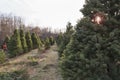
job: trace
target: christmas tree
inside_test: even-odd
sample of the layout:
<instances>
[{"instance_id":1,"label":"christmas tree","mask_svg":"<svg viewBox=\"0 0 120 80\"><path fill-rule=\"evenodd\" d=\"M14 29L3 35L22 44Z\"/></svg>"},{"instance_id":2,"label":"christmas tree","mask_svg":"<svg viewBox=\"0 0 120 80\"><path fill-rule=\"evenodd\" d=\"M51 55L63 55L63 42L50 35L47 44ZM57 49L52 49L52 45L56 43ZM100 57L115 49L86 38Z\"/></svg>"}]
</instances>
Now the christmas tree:
<instances>
[{"instance_id":1,"label":"christmas tree","mask_svg":"<svg viewBox=\"0 0 120 80\"><path fill-rule=\"evenodd\" d=\"M69 21L68 24L67 24L65 33L63 35L63 39L61 41L59 48L59 57L61 57L65 48L67 47L65 46L69 43L72 33L73 35L74 30L73 32L73 27Z\"/></svg>"},{"instance_id":2,"label":"christmas tree","mask_svg":"<svg viewBox=\"0 0 120 80\"><path fill-rule=\"evenodd\" d=\"M27 46L25 35L25 34L23 30L20 30L20 36L22 47L24 52L27 52L28 51Z\"/></svg>"},{"instance_id":3,"label":"christmas tree","mask_svg":"<svg viewBox=\"0 0 120 80\"><path fill-rule=\"evenodd\" d=\"M15 33L11 36L8 46L8 51L10 52L8 52L10 55L10 57L14 57L21 54L22 52L23 54L22 44L21 43L19 31L17 29L13 32Z\"/></svg>"},{"instance_id":4,"label":"christmas tree","mask_svg":"<svg viewBox=\"0 0 120 80\"><path fill-rule=\"evenodd\" d=\"M39 48L40 44L39 46L39 41L37 35L34 33L32 33L31 38L33 43L33 47L34 49Z\"/></svg>"},{"instance_id":5,"label":"christmas tree","mask_svg":"<svg viewBox=\"0 0 120 80\"><path fill-rule=\"evenodd\" d=\"M120 80L120 37L120 1L118 0L86 0L86 2L83 9L80 11L83 13L84 17L78 22L76 26L74 36L73 34L72 38L63 53L64 53L64 57L63 55L60 62L61 64L62 73L64 80Z\"/></svg>"},{"instance_id":6,"label":"christmas tree","mask_svg":"<svg viewBox=\"0 0 120 80\"><path fill-rule=\"evenodd\" d=\"M53 36L50 36L49 41L50 41L50 45L54 45L54 40Z\"/></svg>"},{"instance_id":7,"label":"christmas tree","mask_svg":"<svg viewBox=\"0 0 120 80\"><path fill-rule=\"evenodd\" d=\"M55 40L58 46L59 48L61 44L63 39L63 33L61 31L57 36Z\"/></svg>"},{"instance_id":8,"label":"christmas tree","mask_svg":"<svg viewBox=\"0 0 120 80\"><path fill-rule=\"evenodd\" d=\"M5 42L8 46L10 39L11 38L7 35L4 41L4 44Z\"/></svg>"},{"instance_id":9,"label":"christmas tree","mask_svg":"<svg viewBox=\"0 0 120 80\"><path fill-rule=\"evenodd\" d=\"M37 36L37 38L39 43L39 47L38 47L40 51L43 45L41 38Z\"/></svg>"},{"instance_id":10,"label":"christmas tree","mask_svg":"<svg viewBox=\"0 0 120 80\"><path fill-rule=\"evenodd\" d=\"M50 47L50 41L48 37L45 39L44 47L45 45L45 49L49 49Z\"/></svg>"},{"instance_id":11,"label":"christmas tree","mask_svg":"<svg viewBox=\"0 0 120 80\"><path fill-rule=\"evenodd\" d=\"M27 45L28 47L28 51L32 50L33 49L33 45L30 33L28 31L25 36Z\"/></svg>"}]
</instances>

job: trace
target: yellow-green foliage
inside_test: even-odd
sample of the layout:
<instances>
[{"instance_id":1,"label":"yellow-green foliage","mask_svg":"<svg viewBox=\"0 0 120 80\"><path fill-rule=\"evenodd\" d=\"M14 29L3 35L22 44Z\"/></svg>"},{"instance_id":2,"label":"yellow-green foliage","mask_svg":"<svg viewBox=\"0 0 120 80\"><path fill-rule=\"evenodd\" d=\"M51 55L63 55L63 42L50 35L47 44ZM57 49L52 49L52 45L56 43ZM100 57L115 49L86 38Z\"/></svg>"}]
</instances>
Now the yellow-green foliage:
<instances>
[{"instance_id":1,"label":"yellow-green foliage","mask_svg":"<svg viewBox=\"0 0 120 80\"><path fill-rule=\"evenodd\" d=\"M28 56L29 63L28 64L28 65L33 66L37 65L38 63L38 58L40 57L36 56Z\"/></svg>"},{"instance_id":2,"label":"yellow-green foliage","mask_svg":"<svg viewBox=\"0 0 120 80\"><path fill-rule=\"evenodd\" d=\"M4 52L5 51L0 51L0 63L3 63L5 60L6 56Z\"/></svg>"},{"instance_id":3,"label":"yellow-green foliage","mask_svg":"<svg viewBox=\"0 0 120 80\"><path fill-rule=\"evenodd\" d=\"M19 30L18 32L17 28L14 32L15 33L11 36L8 46L8 52L10 55L10 57L14 57L19 55L24 52L23 51L23 50L20 38Z\"/></svg>"},{"instance_id":4,"label":"yellow-green foliage","mask_svg":"<svg viewBox=\"0 0 120 80\"><path fill-rule=\"evenodd\" d=\"M0 75L0 80L29 80L29 76L26 70L17 70L19 71L10 72L6 72L2 73L1 71Z\"/></svg>"}]
</instances>

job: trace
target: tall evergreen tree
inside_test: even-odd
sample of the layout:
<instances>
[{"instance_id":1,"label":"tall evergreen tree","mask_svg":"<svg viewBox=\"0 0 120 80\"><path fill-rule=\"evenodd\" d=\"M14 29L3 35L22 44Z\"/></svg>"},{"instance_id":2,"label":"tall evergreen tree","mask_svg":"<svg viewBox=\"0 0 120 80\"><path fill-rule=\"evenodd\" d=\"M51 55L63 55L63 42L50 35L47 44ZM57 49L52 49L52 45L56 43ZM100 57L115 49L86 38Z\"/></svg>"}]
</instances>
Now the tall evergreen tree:
<instances>
[{"instance_id":1,"label":"tall evergreen tree","mask_svg":"<svg viewBox=\"0 0 120 80\"><path fill-rule=\"evenodd\" d=\"M39 44L39 48L40 50L43 45L41 38L37 36Z\"/></svg>"},{"instance_id":2,"label":"tall evergreen tree","mask_svg":"<svg viewBox=\"0 0 120 80\"><path fill-rule=\"evenodd\" d=\"M69 21L66 27L66 31L63 35L63 38L59 47L59 56L61 57L63 52L67 45L70 41L70 39L73 33L74 32L73 27Z\"/></svg>"},{"instance_id":3,"label":"tall evergreen tree","mask_svg":"<svg viewBox=\"0 0 120 80\"><path fill-rule=\"evenodd\" d=\"M45 39L44 47L45 45L45 49L49 49L50 47L50 41L48 37Z\"/></svg>"},{"instance_id":4,"label":"tall evergreen tree","mask_svg":"<svg viewBox=\"0 0 120 80\"><path fill-rule=\"evenodd\" d=\"M10 37L7 35L4 41L5 44L6 42L7 46L10 40Z\"/></svg>"},{"instance_id":5,"label":"tall evergreen tree","mask_svg":"<svg viewBox=\"0 0 120 80\"><path fill-rule=\"evenodd\" d=\"M53 45L54 44L54 40L53 36L50 36L49 41L50 41L50 45Z\"/></svg>"},{"instance_id":6,"label":"tall evergreen tree","mask_svg":"<svg viewBox=\"0 0 120 80\"><path fill-rule=\"evenodd\" d=\"M28 51L32 50L33 48L33 44L30 33L28 32L27 31L25 38L26 38L26 42L28 47Z\"/></svg>"},{"instance_id":7,"label":"tall evergreen tree","mask_svg":"<svg viewBox=\"0 0 120 80\"><path fill-rule=\"evenodd\" d=\"M26 40L24 31L21 29L20 30L20 36L22 47L24 52L27 52L28 50Z\"/></svg>"},{"instance_id":8,"label":"tall evergreen tree","mask_svg":"<svg viewBox=\"0 0 120 80\"><path fill-rule=\"evenodd\" d=\"M23 53L22 45L21 44L20 35L17 29L13 32L15 33L11 36L8 46L8 50L9 50L10 57L13 57L21 54L22 53Z\"/></svg>"},{"instance_id":9,"label":"tall evergreen tree","mask_svg":"<svg viewBox=\"0 0 120 80\"><path fill-rule=\"evenodd\" d=\"M120 38L119 39L120 33L120 5L120 1L118 0L86 0L86 3L81 11L83 13L84 17L77 23L74 35L72 37L69 44L68 44L66 49L64 50L64 54L65 54L62 58L60 64L61 62L62 75L63 73L64 80L120 80ZM104 22L97 24L94 20L94 24L91 20L97 17L98 16L105 16L105 18L101 19ZM96 16L93 16L99 13L103 13Z\"/></svg>"},{"instance_id":10,"label":"tall evergreen tree","mask_svg":"<svg viewBox=\"0 0 120 80\"><path fill-rule=\"evenodd\" d=\"M62 42L63 37L63 33L61 31L56 38L55 40L58 46L59 47Z\"/></svg>"},{"instance_id":11,"label":"tall evergreen tree","mask_svg":"<svg viewBox=\"0 0 120 80\"><path fill-rule=\"evenodd\" d=\"M31 38L32 38L33 46L34 49L39 48L40 44L39 46L39 41L37 35L34 33L32 33Z\"/></svg>"}]
</instances>

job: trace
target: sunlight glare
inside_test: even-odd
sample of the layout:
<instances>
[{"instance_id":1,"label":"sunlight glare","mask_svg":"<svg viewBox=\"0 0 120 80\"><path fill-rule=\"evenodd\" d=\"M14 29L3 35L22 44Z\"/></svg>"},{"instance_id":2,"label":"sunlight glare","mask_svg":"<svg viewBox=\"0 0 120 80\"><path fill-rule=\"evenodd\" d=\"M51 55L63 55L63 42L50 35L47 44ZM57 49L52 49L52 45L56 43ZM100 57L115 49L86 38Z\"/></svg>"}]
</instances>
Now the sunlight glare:
<instances>
[{"instance_id":1,"label":"sunlight glare","mask_svg":"<svg viewBox=\"0 0 120 80\"><path fill-rule=\"evenodd\" d=\"M100 16L96 16L95 18L95 22L98 24L100 24L102 20Z\"/></svg>"}]
</instances>

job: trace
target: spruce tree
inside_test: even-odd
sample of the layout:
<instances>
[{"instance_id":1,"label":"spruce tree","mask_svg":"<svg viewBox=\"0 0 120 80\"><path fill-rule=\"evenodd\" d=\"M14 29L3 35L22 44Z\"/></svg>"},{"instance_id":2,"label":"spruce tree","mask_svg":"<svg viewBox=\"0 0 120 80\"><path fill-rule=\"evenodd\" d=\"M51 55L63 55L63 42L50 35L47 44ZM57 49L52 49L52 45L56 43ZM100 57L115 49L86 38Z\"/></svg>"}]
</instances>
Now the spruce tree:
<instances>
[{"instance_id":1,"label":"spruce tree","mask_svg":"<svg viewBox=\"0 0 120 80\"><path fill-rule=\"evenodd\" d=\"M10 37L7 35L4 41L5 44L6 42L7 46L10 40Z\"/></svg>"},{"instance_id":2,"label":"spruce tree","mask_svg":"<svg viewBox=\"0 0 120 80\"><path fill-rule=\"evenodd\" d=\"M56 40L55 40L59 48L60 44L61 45L63 37L63 33L61 31L56 38Z\"/></svg>"},{"instance_id":3,"label":"spruce tree","mask_svg":"<svg viewBox=\"0 0 120 80\"><path fill-rule=\"evenodd\" d=\"M45 49L49 49L50 47L50 41L48 37L45 39L44 47L45 45Z\"/></svg>"},{"instance_id":4,"label":"spruce tree","mask_svg":"<svg viewBox=\"0 0 120 80\"><path fill-rule=\"evenodd\" d=\"M49 41L50 41L50 45L54 45L54 40L53 36L50 36Z\"/></svg>"},{"instance_id":5,"label":"spruce tree","mask_svg":"<svg viewBox=\"0 0 120 80\"><path fill-rule=\"evenodd\" d=\"M8 50L10 55L10 57L14 57L21 54L22 53L23 53L22 45L21 44L20 35L17 29L13 32L15 33L11 36L8 46Z\"/></svg>"},{"instance_id":6,"label":"spruce tree","mask_svg":"<svg viewBox=\"0 0 120 80\"><path fill-rule=\"evenodd\" d=\"M24 52L27 52L28 50L26 40L24 31L20 29L20 36L22 47Z\"/></svg>"},{"instance_id":7,"label":"spruce tree","mask_svg":"<svg viewBox=\"0 0 120 80\"><path fill-rule=\"evenodd\" d=\"M43 45L41 38L37 36L37 37L39 44L39 48L40 50Z\"/></svg>"},{"instance_id":8,"label":"spruce tree","mask_svg":"<svg viewBox=\"0 0 120 80\"><path fill-rule=\"evenodd\" d=\"M119 39L120 33L120 5L120 1L118 0L86 0L86 3L81 11L82 12L84 16L77 24L75 30L75 32L65 50L64 51L64 56L62 56L61 61L61 67L64 80L120 80L120 38ZM102 23L97 24L93 19L97 17L93 15L99 14L97 13L101 13L97 16L104 16L104 17L101 22Z\"/></svg>"},{"instance_id":9,"label":"spruce tree","mask_svg":"<svg viewBox=\"0 0 120 80\"><path fill-rule=\"evenodd\" d=\"M31 36L33 44L33 49L39 48L40 44L39 46L39 41L37 35L34 33L33 32Z\"/></svg>"},{"instance_id":10,"label":"spruce tree","mask_svg":"<svg viewBox=\"0 0 120 80\"><path fill-rule=\"evenodd\" d=\"M72 35L74 31L73 32L73 27L69 21L68 24L67 24L65 33L63 34L63 38L60 44L59 49L59 56L61 57L63 53L64 50L69 42Z\"/></svg>"},{"instance_id":11,"label":"spruce tree","mask_svg":"<svg viewBox=\"0 0 120 80\"><path fill-rule=\"evenodd\" d=\"M26 32L26 37L25 35L27 45L28 47L28 51L32 50L33 49L33 45L31 37L30 32Z\"/></svg>"}]
</instances>

